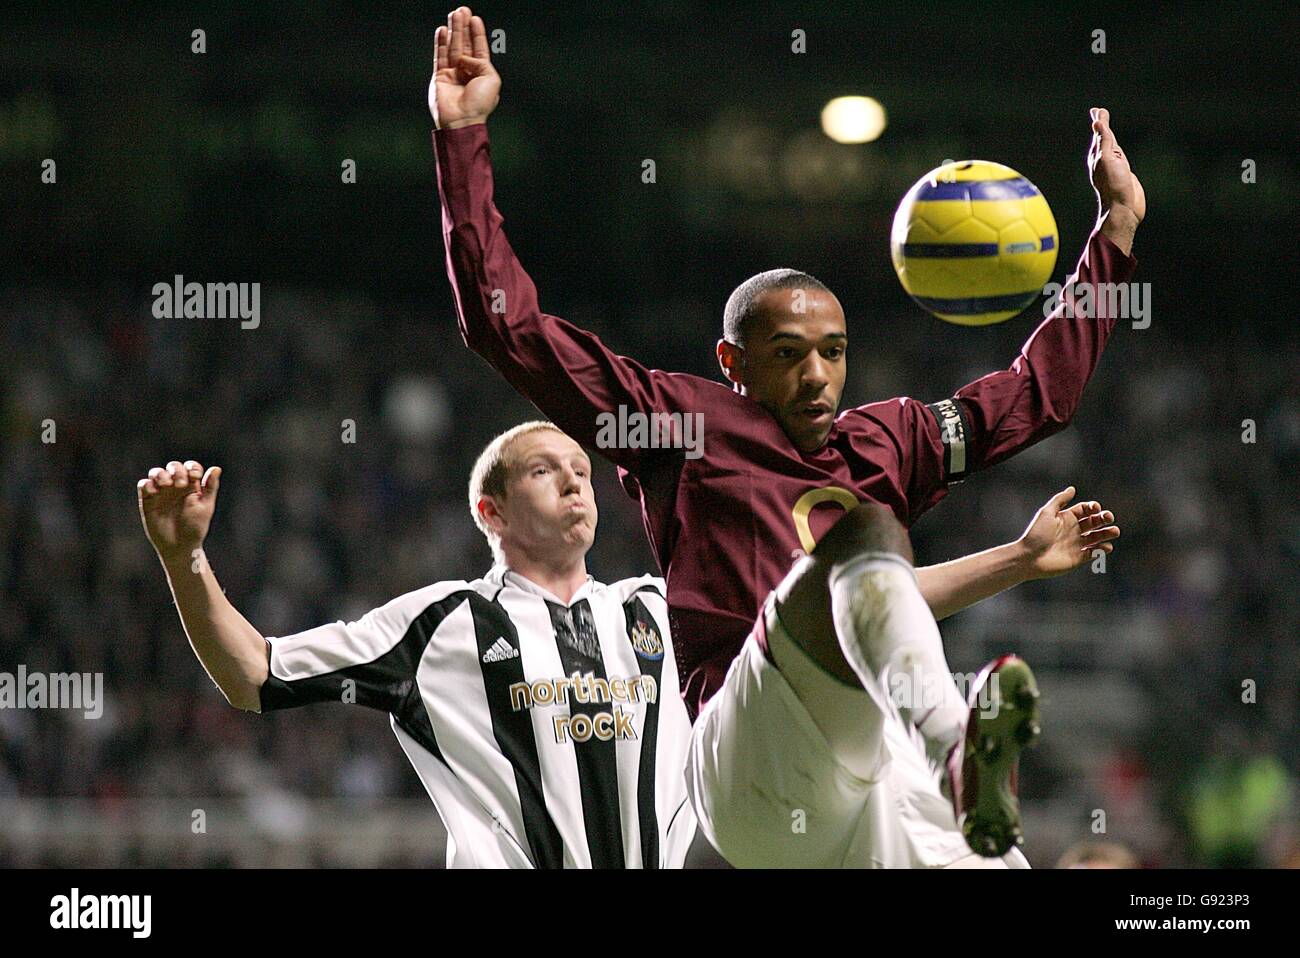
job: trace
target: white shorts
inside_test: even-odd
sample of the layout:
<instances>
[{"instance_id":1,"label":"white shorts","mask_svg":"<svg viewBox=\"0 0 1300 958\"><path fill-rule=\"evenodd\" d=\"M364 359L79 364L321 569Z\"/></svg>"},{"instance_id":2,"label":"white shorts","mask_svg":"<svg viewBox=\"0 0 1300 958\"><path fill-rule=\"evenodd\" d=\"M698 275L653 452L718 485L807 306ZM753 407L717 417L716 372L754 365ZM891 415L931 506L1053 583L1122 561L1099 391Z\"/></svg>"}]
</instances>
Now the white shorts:
<instances>
[{"instance_id":1,"label":"white shorts","mask_svg":"<svg viewBox=\"0 0 1300 958\"><path fill-rule=\"evenodd\" d=\"M769 595L761 619L730 668L722 688L711 698L694 726L687 762L687 787L703 833L726 860L738 867L1029 868L1017 848L998 860L973 855L958 830L951 804L938 790L938 776L926 760L922 742L889 703L885 713L866 691L851 689L821 669L786 633ZM855 728L829 736L843 743L862 728L869 756L878 750L879 759L864 761L860 754L846 766L794 689L837 705L816 710L823 723L845 713L846 694L850 695ZM793 683L765 656L756 636L764 629L769 649L794 679Z\"/></svg>"}]
</instances>

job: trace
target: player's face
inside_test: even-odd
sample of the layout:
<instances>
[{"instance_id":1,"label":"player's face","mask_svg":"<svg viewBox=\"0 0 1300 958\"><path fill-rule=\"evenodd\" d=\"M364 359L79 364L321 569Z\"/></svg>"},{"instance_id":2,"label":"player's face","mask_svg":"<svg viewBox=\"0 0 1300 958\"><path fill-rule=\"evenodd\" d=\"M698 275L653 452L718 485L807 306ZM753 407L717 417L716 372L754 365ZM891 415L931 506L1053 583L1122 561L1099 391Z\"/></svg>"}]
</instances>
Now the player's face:
<instances>
[{"instance_id":1,"label":"player's face","mask_svg":"<svg viewBox=\"0 0 1300 958\"><path fill-rule=\"evenodd\" d=\"M593 542L598 516L591 480L591 462L581 446L566 435L549 429L525 434L513 441L505 498L496 505L505 523L501 538L535 560L586 553Z\"/></svg>"},{"instance_id":2,"label":"player's face","mask_svg":"<svg viewBox=\"0 0 1300 958\"><path fill-rule=\"evenodd\" d=\"M818 449L825 441L833 423L845 383L847 338L843 310L835 297L819 290L769 290L756 299L757 313L745 335L743 382L746 393L775 416L798 449L807 453Z\"/></svg>"}]
</instances>

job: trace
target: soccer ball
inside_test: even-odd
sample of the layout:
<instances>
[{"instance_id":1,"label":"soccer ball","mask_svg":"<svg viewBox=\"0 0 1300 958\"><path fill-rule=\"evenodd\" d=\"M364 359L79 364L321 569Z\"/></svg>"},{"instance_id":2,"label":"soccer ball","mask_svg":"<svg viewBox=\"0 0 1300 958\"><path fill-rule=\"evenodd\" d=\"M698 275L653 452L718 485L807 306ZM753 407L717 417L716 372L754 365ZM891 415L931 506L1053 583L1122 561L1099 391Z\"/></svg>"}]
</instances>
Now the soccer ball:
<instances>
[{"instance_id":1,"label":"soccer ball","mask_svg":"<svg viewBox=\"0 0 1300 958\"><path fill-rule=\"evenodd\" d=\"M970 160L943 164L919 180L902 199L893 222L890 245L893 266L905 291L923 308L943 320L962 325L984 325L1001 322L1019 314L1036 300L1054 271L1059 239L1055 219L1046 200L1034 185L1010 167L987 161Z\"/></svg>"}]
</instances>

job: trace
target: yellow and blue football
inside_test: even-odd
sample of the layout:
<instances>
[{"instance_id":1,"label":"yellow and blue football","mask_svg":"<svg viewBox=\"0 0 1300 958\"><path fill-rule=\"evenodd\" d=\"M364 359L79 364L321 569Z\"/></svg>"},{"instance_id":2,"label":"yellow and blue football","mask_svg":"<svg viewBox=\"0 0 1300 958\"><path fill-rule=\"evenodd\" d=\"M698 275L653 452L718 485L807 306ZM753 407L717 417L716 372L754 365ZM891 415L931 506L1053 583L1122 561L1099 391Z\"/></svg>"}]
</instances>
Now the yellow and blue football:
<instances>
[{"instance_id":1,"label":"yellow and blue football","mask_svg":"<svg viewBox=\"0 0 1300 958\"><path fill-rule=\"evenodd\" d=\"M1054 271L1058 249L1057 223L1045 198L1030 181L1011 168L990 161L968 160L944 164L920 179L903 198L894 217L890 241L892 264L905 291L923 308L942 320L963 325L986 325L1001 322L1019 314L1037 299Z\"/></svg>"}]
</instances>

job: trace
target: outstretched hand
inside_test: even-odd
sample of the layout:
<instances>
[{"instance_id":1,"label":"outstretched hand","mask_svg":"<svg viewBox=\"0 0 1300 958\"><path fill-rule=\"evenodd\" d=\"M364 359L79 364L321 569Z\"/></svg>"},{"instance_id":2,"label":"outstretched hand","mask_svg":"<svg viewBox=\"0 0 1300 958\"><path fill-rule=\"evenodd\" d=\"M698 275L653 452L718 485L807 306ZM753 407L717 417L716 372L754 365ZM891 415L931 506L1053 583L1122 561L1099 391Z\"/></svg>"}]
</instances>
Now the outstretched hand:
<instances>
[{"instance_id":1,"label":"outstretched hand","mask_svg":"<svg viewBox=\"0 0 1300 958\"><path fill-rule=\"evenodd\" d=\"M1099 216L1104 218L1103 229L1126 253L1130 251L1133 235L1146 213L1146 199L1143 186L1131 169L1127 156L1119 145L1110 126L1109 110L1094 107L1091 111L1093 135L1087 158L1090 177L1099 201Z\"/></svg>"},{"instance_id":2,"label":"outstretched hand","mask_svg":"<svg viewBox=\"0 0 1300 958\"><path fill-rule=\"evenodd\" d=\"M436 129L450 129L484 122L499 102L501 78L491 63L486 28L481 17L473 16L469 8L462 5L448 15L448 24L437 29L435 37L435 65L428 91L428 101Z\"/></svg>"},{"instance_id":3,"label":"outstretched hand","mask_svg":"<svg viewBox=\"0 0 1300 958\"><path fill-rule=\"evenodd\" d=\"M1114 515L1095 501L1083 502L1067 507L1076 490L1070 486L1053 496L1036 514L1020 540L1027 553L1035 577L1044 578L1059 575L1076 568L1088 561L1096 548L1108 554L1114 549L1113 541L1120 535L1120 529L1114 523Z\"/></svg>"}]
</instances>

